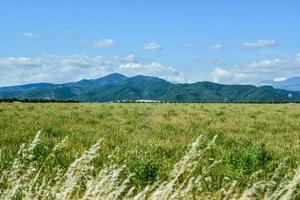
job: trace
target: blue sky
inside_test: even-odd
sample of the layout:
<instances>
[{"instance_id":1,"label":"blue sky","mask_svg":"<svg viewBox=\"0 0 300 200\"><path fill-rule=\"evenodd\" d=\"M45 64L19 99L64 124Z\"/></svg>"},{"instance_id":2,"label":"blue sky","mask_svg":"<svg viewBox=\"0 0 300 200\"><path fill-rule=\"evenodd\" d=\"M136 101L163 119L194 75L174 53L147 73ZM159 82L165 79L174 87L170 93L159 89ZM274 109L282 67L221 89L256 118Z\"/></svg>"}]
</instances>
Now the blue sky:
<instances>
[{"instance_id":1,"label":"blue sky","mask_svg":"<svg viewBox=\"0 0 300 200\"><path fill-rule=\"evenodd\" d=\"M1 0L0 5L0 86L37 82L57 82L75 81L85 78L96 78L110 73L117 72L130 76L141 74L161 77L176 82L191 82L207 80L224 83L255 83L265 80L280 80L293 76L300 75L300 17L299 13L300 2L296 0L253 0L233 1L219 0L202 1L196 0L175 1L167 0L162 1L156 0L147 1L129 0L125 1L109 0L29 0L25 1L9 0Z\"/></svg>"}]
</instances>

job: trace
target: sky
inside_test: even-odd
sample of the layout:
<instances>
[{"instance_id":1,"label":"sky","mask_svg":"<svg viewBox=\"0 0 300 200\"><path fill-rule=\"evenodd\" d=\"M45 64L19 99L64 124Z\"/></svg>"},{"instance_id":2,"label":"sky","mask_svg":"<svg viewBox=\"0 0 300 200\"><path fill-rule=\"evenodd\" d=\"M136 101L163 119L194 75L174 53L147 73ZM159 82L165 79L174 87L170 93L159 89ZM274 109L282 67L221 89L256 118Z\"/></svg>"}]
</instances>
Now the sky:
<instances>
[{"instance_id":1,"label":"sky","mask_svg":"<svg viewBox=\"0 0 300 200\"><path fill-rule=\"evenodd\" d=\"M128 76L141 75L156 76L174 82L184 82L211 81L221 83L255 84L268 80L273 80L277 81L300 75L300 0L294 0L202 0L144 0L36 0L0 0L0 86L5 86L41 82L61 83L96 78L112 73L121 73Z\"/></svg>"}]
</instances>

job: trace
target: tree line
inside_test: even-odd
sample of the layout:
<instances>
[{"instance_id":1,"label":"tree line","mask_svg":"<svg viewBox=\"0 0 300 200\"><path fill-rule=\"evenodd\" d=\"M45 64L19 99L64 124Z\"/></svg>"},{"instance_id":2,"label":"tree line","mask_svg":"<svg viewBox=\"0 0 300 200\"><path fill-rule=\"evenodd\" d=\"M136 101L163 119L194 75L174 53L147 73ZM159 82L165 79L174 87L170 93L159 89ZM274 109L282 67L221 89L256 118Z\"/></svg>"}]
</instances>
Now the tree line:
<instances>
[{"instance_id":1,"label":"tree line","mask_svg":"<svg viewBox=\"0 0 300 200\"><path fill-rule=\"evenodd\" d=\"M235 103L254 104L276 104L295 103L300 103L300 101L188 101L184 102L180 101L151 101L147 102L132 100L121 100L117 101L109 102L111 103ZM25 99L11 98L0 98L0 104L1 102L12 103L59 103L80 103L81 101L69 99L70 100L62 99L31 99L23 98ZM107 102L97 102L100 103L109 103Z\"/></svg>"},{"instance_id":2,"label":"tree line","mask_svg":"<svg viewBox=\"0 0 300 200\"><path fill-rule=\"evenodd\" d=\"M3 98L1 99L0 97L0 102L13 103L19 103L17 102L24 103L79 103L80 101L75 100L71 100L55 99L26 99L28 98L23 99L13 98Z\"/></svg>"}]
</instances>

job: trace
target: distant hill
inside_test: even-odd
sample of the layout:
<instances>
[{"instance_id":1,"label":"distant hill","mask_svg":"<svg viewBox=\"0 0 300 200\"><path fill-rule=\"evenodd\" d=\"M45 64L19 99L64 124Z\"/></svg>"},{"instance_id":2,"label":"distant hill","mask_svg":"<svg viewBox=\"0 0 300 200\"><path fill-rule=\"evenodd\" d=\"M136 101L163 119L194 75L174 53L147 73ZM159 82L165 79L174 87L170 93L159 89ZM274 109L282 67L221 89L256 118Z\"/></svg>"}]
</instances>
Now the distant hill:
<instances>
[{"instance_id":1,"label":"distant hill","mask_svg":"<svg viewBox=\"0 0 300 200\"><path fill-rule=\"evenodd\" d=\"M300 92L295 92L279 89L275 89L269 86L257 87L250 85L227 85L208 82L199 82L191 84L175 84L156 77L142 76L127 77L121 74L114 73L98 79L86 80L62 84L54 84L44 83L32 84L0 88L0 98L37 99L51 99L74 100L85 102L102 102L121 101L128 100L132 101L139 100L152 100L176 102L294 102L300 100Z\"/></svg>"},{"instance_id":2,"label":"distant hill","mask_svg":"<svg viewBox=\"0 0 300 200\"><path fill-rule=\"evenodd\" d=\"M300 77L294 77L281 81L266 81L261 84L263 85L267 85L271 86L275 88L287 90L294 91L300 91Z\"/></svg>"}]
</instances>

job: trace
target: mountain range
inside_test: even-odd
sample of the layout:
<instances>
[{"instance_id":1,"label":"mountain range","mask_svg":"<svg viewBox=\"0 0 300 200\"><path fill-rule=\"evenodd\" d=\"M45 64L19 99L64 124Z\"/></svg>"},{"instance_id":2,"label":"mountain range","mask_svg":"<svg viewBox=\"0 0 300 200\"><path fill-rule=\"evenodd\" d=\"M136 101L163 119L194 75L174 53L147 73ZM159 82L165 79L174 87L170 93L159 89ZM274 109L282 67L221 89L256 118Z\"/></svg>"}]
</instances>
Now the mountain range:
<instances>
[{"instance_id":1,"label":"mountain range","mask_svg":"<svg viewBox=\"0 0 300 200\"><path fill-rule=\"evenodd\" d=\"M291 91L300 91L300 77L293 77L288 79L280 81L266 81L261 83L260 85L268 85L278 89L290 90Z\"/></svg>"},{"instance_id":2,"label":"mountain range","mask_svg":"<svg viewBox=\"0 0 300 200\"><path fill-rule=\"evenodd\" d=\"M152 100L174 102L293 102L300 101L300 92L280 89L276 89L270 86L264 86L258 87L250 85L231 85L219 84L211 82L199 82L190 84L184 83L172 83L160 78L140 75L132 77L127 77L121 74L114 73L97 79L93 79L89 80L85 79L81 81L61 84L41 83L31 84L16 86L4 87L0 88L0 98L36 99L76 100L84 102L105 102L147 100Z\"/></svg>"}]
</instances>

